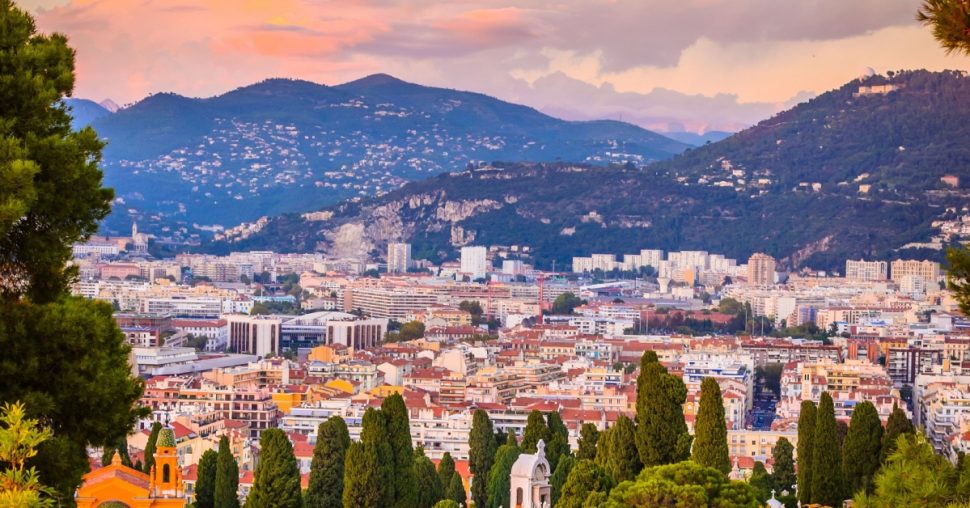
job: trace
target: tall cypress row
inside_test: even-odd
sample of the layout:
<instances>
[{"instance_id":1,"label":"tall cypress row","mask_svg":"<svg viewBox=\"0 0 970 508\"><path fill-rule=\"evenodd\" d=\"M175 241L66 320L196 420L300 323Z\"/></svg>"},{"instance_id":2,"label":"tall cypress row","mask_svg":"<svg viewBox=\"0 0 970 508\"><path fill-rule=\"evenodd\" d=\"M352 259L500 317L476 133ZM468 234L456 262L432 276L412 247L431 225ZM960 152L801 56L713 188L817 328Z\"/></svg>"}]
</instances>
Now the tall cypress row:
<instances>
[{"instance_id":1,"label":"tall cypress row","mask_svg":"<svg viewBox=\"0 0 970 508\"><path fill-rule=\"evenodd\" d=\"M318 426L317 439L311 464L309 483L305 499L306 508L338 508L342 506L344 471L347 450L350 444L349 432L343 419L338 416L333 416Z\"/></svg>"},{"instance_id":2,"label":"tall cypress row","mask_svg":"<svg viewBox=\"0 0 970 508\"><path fill-rule=\"evenodd\" d=\"M214 501L214 508L239 508L238 492L239 472L238 465L235 458L232 454L227 437L223 436L220 440L217 461L217 468L215 484Z\"/></svg>"},{"instance_id":3,"label":"tall cypress row","mask_svg":"<svg viewBox=\"0 0 970 508\"><path fill-rule=\"evenodd\" d=\"M416 481L414 475L414 453L410 431L408 412L403 397L399 394L393 394L382 401L381 412L385 417L388 439L393 457L392 463L393 467L392 481L388 488L392 490L391 496L395 503L393 506L397 508L411 508L415 506L416 500Z\"/></svg>"},{"instance_id":4,"label":"tall cypress row","mask_svg":"<svg viewBox=\"0 0 970 508\"><path fill-rule=\"evenodd\" d=\"M496 441L493 425L487 413L483 410L478 409L474 412L471 430L469 436L469 467L473 478L471 488L471 494L476 506L485 507L487 503L488 493L488 474L494 462L498 445Z\"/></svg>"},{"instance_id":5,"label":"tall cypress row","mask_svg":"<svg viewBox=\"0 0 970 508\"><path fill-rule=\"evenodd\" d=\"M814 443L814 439L817 416L817 409L815 403L809 400L804 400L801 404L798 422L797 467L797 489L798 499L803 506L812 502L812 482Z\"/></svg>"},{"instance_id":6,"label":"tall cypress row","mask_svg":"<svg viewBox=\"0 0 970 508\"><path fill-rule=\"evenodd\" d=\"M692 442L684 419L682 406L686 399L686 388L681 378L669 374L659 361L655 352L647 350L641 359L639 375L637 381L637 438L636 442L642 465L646 467L677 462L688 459Z\"/></svg>"},{"instance_id":7,"label":"tall cypress row","mask_svg":"<svg viewBox=\"0 0 970 508\"><path fill-rule=\"evenodd\" d=\"M828 392L822 392L817 413L814 440L814 452L812 458L812 502L830 506L840 506L845 498L845 491L842 473L842 461L833 401Z\"/></svg>"},{"instance_id":8,"label":"tall cypress row","mask_svg":"<svg viewBox=\"0 0 970 508\"><path fill-rule=\"evenodd\" d=\"M301 476L291 443L285 433L279 429L267 429L260 434L260 455L254 474L253 485L247 497L246 508L260 508L266 507L283 508L302 508Z\"/></svg>"},{"instance_id":9,"label":"tall cypress row","mask_svg":"<svg viewBox=\"0 0 970 508\"><path fill-rule=\"evenodd\" d=\"M715 379L706 377L702 382L699 406L695 427L695 435L692 456L692 460L700 465L717 469L726 474L730 472L731 466L727 441L725 414L720 388Z\"/></svg>"},{"instance_id":10,"label":"tall cypress row","mask_svg":"<svg viewBox=\"0 0 970 508\"><path fill-rule=\"evenodd\" d=\"M880 453L882 445L883 428L877 411L874 405L867 400L854 407L849 427L843 446L843 468L845 481L849 489L847 494L854 494L861 491L871 494L873 489L873 479L880 466Z\"/></svg>"},{"instance_id":11,"label":"tall cypress row","mask_svg":"<svg viewBox=\"0 0 970 508\"><path fill-rule=\"evenodd\" d=\"M207 450L202 456L199 462L197 470L197 478L195 486L195 508L214 508L214 500L215 482L217 470L218 453L214 450Z\"/></svg>"}]
</instances>

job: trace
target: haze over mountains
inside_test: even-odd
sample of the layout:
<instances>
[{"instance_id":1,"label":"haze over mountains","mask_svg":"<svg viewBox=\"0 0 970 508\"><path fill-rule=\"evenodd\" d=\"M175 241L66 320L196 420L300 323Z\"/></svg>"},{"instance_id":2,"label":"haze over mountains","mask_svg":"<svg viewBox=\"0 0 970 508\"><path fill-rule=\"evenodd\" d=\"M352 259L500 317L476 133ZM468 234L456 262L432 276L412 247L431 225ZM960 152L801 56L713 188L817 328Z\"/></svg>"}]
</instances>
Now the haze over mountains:
<instances>
[{"instance_id":1,"label":"haze over mountains","mask_svg":"<svg viewBox=\"0 0 970 508\"><path fill-rule=\"evenodd\" d=\"M338 205L308 216L288 215L236 235L215 249L325 250L338 255L355 256L381 250L387 241L410 241L420 255L440 259L453 255L456 248L466 244L530 245L537 252L540 264L595 252L632 253L641 248L704 249L742 258L761 250L780 258L790 267L836 268L848 258L884 258L906 254L939 231L933 222L950 219L970 204L970 145L963 142L970 134L970 80L961 73L916 71L856 80L723 140L639 169L570 164L509 164L466 171L410 184L383 197Z\"/></svg>"},{"instance_id":2,"label":"haze over mountains","mask_svg":"<svg viewBox=\"0 0 970 508\"><path fill-rule=\"evenodd\" d=\"M637 164L668 158L687 149L688 145L630 124L611 120L576 122L559 120L531 108L505 102L481 94L420 86L385 75L375 75L333 87L298 80L272 79L207 99L193 99L171 94L157 94L110 115L90 102L71 101L79 120L87 120L109 143L103 155L107 184L115 188L118 201L105 229L122 231L135 219L146 230L167 233L180 232L183 238L214 225L232 225L266 215L314 209L346 198L371 196L394 190L404 183L485 161L506 160L552 161L563 160L602 164L631 162Z\"/></svg>"}]
</instances>

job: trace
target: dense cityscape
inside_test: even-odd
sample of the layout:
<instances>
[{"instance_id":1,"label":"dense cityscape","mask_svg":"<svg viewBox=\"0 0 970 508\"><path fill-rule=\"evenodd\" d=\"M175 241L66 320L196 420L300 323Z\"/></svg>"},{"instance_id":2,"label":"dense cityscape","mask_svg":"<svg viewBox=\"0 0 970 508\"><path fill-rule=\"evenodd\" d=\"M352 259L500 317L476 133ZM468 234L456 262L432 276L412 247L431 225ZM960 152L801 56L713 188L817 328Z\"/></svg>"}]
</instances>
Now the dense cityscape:
<instances>
[{"instance_id":1,"label":"dense cityscape","mask_svg":"<svg viewBox=\"0 0 970 508\"><path fill-rule=\"evenodd\" d=\"M793 3L713 2L459 2L125 2L121 0L0 0L0 508L970 508L970 265L970 4L965 0Z\"/></svg>"}]
</instances>

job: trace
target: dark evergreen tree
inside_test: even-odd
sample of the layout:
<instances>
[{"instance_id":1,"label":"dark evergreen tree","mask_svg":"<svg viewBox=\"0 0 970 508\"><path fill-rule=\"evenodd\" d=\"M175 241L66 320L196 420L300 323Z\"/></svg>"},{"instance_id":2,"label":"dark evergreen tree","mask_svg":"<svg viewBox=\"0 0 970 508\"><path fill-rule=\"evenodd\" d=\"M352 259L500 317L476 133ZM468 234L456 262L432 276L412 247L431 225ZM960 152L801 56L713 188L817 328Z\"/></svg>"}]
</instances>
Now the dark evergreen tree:
<instances>
[{"instance_id":1,"label":"dark evergreen tree","mask_svg":"<svg viewBox=\"0 0 970 508\"><path fill-rule=\"evenodd\" d=\"M699 407L695 427L695 436L692 454L692 460L702 466L711 467L719 470L726 474L730 472L731 466L729 455L724 407L719 385L714 378L706 378L702 381Z\"/></svg>"},{"instance_id":2,"label":"dark evergreen tree","mask_svg":"<svg viewBox=\"0 0 970 508\"><path fill-rule=\"evenodd\" d=\"M596 464L606 469L610 463L613 450L613 443L614 428L608 428L599 435L596 448L596 455L594 461Z\"/></svg>"},{"instance_id":3,"label":"dark evergreen tree","mask_svg":"<svg viewBox=\"0 0 970 508\"><path fill-rule=\"evenodd\" d=\"M488 487L489 491L488 500L488 508L510 507L510 478L511 470L521 451L516 445L506 444L499 447L496 454L495 462L489 474ZM514 436L511 432L509 436Z\"/></svg>"},{"instance_id":4,"label":"dark evergreen tree","mask_svg":"<svg viewBox=\"0 0 970 508\"><path fill-rule=\"evenodd\" d=\"M235 458L232 454L227 437L223 436L220 440L217 461L217 465L214 498L214 508L239 508L238 492L239 472L238 465Z\"/></svg>"},{"instance_id":5,"label":"dark evergreen tree","mask_svg":"<svg viewBox=\"0 0 970 508\"><path fill-rule=\"evenodd\" d=\"M640 366L640 373L637 380L637 446L643 466L667 464L684 460L690 455L691 441L684 418L682 405L686 400L686 388L680 377L671 375L667 371L659 362L655 351L646 351L641 359Z\"/></svg>"},{"instance_id":6,"label":"dark evergreen tree","mask_svg":"<svg viewBox=\"0 0 970 508\"><path fill-rule=\"evenodd\" d=\"M558 412L550 412L547 416L548 427L549 431L549 439L546 443L545 450L545 455L547 460L550 464L551 471L554 471L562 457L570 454L570 450L568 438L568 430L562 420Z\"/></svg>"},{"instance_id":7,"label":"dark evergreen tree","mask_svg":"<svg viewBox=\"0 0 970 508\"><path fill-rule=\"evenodd\" d=\"M338 508L342 506L342 496L346 453L350 443L349 432L343 419L338 416L332 416L319 426L312 461L308 488L305 498L306 508Z\"/></svg>"},{"instance_id":8,"label":"dark evergreen tree","mask_svg":"<svg viewBox=\"0 0 970 508\"><path fill-rule=\"evenodd\" d=\"M611 431L609 443L610 448L609 457L604 468L617 483L629 480L633 480L642 468L636 446L636 428L632 420L621 414Z\"/></svg>"},{"instance_id":9,"label":"dark evergreen tree","mask_svg":"<svg viewBox=\"0 0 970 508\"><path fill-rule=\"evenodd\" d=\"M385 489L382 482L384 478L379 458L378 451L374 448L368 448L363 442L353 442L348 449L346 456L344 480L342 499L344 508L362 508L381 507L384 499Z\"/></svg>"},{"instance_id":10,"label":"dark evergreen tree","mask_svg":"<svg viewBox=\"0 0 970 508\"><path fill-rule=\"evenodd\" d=\"M596 456L596 451L597 441L600 434L594 423L583 423L580 430L580 436L578 442L578 449L576 454L576 458L582 460L594 460Z\"/></svg>"},{"instance_id":11,"label":"dark evergreen tree","mask_svg":"<svg viewBox=\"0 0 970 508\"><path fill-rule=\"evenodd\" d=\"M510 429L506 435L506 440L502 443L510 446L519 447L518 439L516 433L514 429Z\"/></svg>"},{"instance_id":12,"label":"dark evergreen tree","mask_svg":"<svg viewBox=\"0 0 970 508\"><path fill-rule=\"evenodd\" d=\"M265 429L260 436L260 455L254 474L253 485L247 496L246 508L298 508L302 507L301 476L291 443L282 429Z\"/></svg>"},{"instance_id":13,"label":"dark evergreen tree","mask_svg":"<svg viewBox=\"0 0 970 508\"><path fill-rule=\"evenodd\" d=\"M122 465L129 467L133 465L131 461L128 449L127 440L125 437L121 437L113 447L105 447L102 456L102 466L106 466L112 463L113 458L116 452L117 452L120 457Z\"/></svg>"},{"instance_id":14,"label":"dark evergreen tree","mask_svg":"<svg viewBox=\"0 0 970 508\"><path fill-rule=\"evenodd\" d=\"M368 465L372 459L375 465L373 473L377 476L377 485L380 492L380 507L389 507L394 504L393 493L393 483L394 460L393 450L388 439L386 419L384 414L380 411L369 407L365 412L362 420L361 441L367 453Z\"/></svg>"},{"instance_id":15,"label":"dark evergreen tree","mask_svg":"<svg viewBox=\"0 0 970 508\"><path fill-rule=\"evenodd\" d=\"M549 441L549 430L545 418L541 412L537 410L533 410L528 417L521 444L522 452L528 454L535 453L537 449L537 444L539 440L543 440L547 445Z\"/></svg>"},{"instance_id":16,"label":"dark evergreen tree","mask_svg":"<svg viewBox=\"0 0 970 508\"><path fill-rule=\"evenodd\" d=\"M812 502L830 506L840 506L845 498L845 486L843 482L841 452L838 440L838 433L834 411L834 405L831 397L828 392L823 392L820 399L816 419L812 460L812 481L811 485Z\"/></svg>"},{"instance_id":17,"label":"dark evergreen tree","mask_svg":"<svg viewBox=\"0 0 970 508\"><path fill-rule=\"evenodd\" d=\"M570 472L562 488L562 491L556 508L583 508L588 497L592 494L598 492L609 492L616 484L608 472L590 460L582 460L577 462Z\"/></svg>"},{"instance_id":18,"label":"dark evergreen tree","mask_svg":"<svg viewBox=\"0 0 970 508\"><path fill-rule=\"evenodd\" d=\"M758 500L761 505L765 504L771 496L773 488L771 478L766 469L765 465L760 461L756 461L753 467L751 475L748 481L749 485L754 488L757 493Z\"/></svg>"},{"instance_id":19,"label":"dark evergreen tree","mask_svg":"<svg viewBox=\"0 0 970 508\"><path fill-rule=\"evenodd\" d=\"M87 241L110 211L114 192L102 187L103 175L99 168L103 143L91 127L73 131L69 109L61 100L71 95L74 87L74 52L63 35L38 33L33 17L9 0L0 0L0 141L0 352L0 401L25 401L30 418L40 419L54 434L40 445L27 466L37 469L40 482L58 491L52 494L58 504L72 505L75 490L89 467L86 448L113 446L132 429L137 418L148 415L137 403L143 388L142 381L132 376L128 358L130 350L112 315L110 304L70 296L70 284L77 278L77 265L70 262L73 244Z\"/></svg>"},{"instance_id":20,"label":"dark evergreen tree","mask_svg":"<svg viewBox=\"0 0 970 508\"><path fill-rule=\"evenodd\" d=\"M560 496L562 487L564 484L570 472L578 460L570 456L565 456L560 461L557 467L550 478L551 498L551 506L555 506Z\"/></svg>"},{"instance_id":21,"label":"dark evergreen tree","mask_svg":"<svg viewBox=\"0 0 970 508\"><path fill-rule=\"evenodd\" d=\"M443 493L448 497L449 490L451 486L452 479L456 474L455 464L453 459L449 452L445 452L439 462L438 467L439 482Z\"/></svg>"},{"instance_id":22,"label":"dark evergreen tree","mask_svg":"<svg viewBox=\"0 0 970 508\"><path fill-rule=\"evenodd\" d=\"M797 489L798 499L803 506L812 502L812 487L813 469L814 439L817 416L817 407L812 401L806 400L801 402L798 424L798 437L797 450L798 454L797 467Z\"/></svg>"},{"instance_id":23,"label":"dark evergreen tree","mask_svg":"<svg viewBox=\"0 0 970 508\"><path fill-rule=\"evenodd\" d=\"M467 505L467 494L465 490L461 476L456 473L452 477L447 493L446 498L453 500L463 506Z\"/></svg>"},{"instance_id":24,"label":"dark evergreen tree","mask_svg":"<svg viewBox=\"0 0 970 508\"><path fill-rule=\"evenodd\" d=\"M899 436L903 434L910 434L916 432L911 421L906 415L905 411L894 404L893 410L888 419L882 441L882 446L880 456L881 463L885 463L887 459L895 450Z\"/></svg>"},{"instance_id":25,"label":"dark evergreen tree","mask_svg":"<svg viewBox=\"0 0 970 508\"><path fill-rule=\"evenodd\" d=\"M874 405L868 401L864 401L856 406L853 411L848 431L842 449L843 457L842 462L845 481L850 493L855 493L861 491L872 493L874 477L879 468L883 429L879 415Z\"/></svg>"},{"instance_id":26,"label":"dark evergreen tree","mask_svg":"<svg viewBox=\"0 0 970 508\"><path fill-rule=\"evenodd\" d=\"M197 477L195 485L195 501L194 508L214 508L214 501L215 483L217 471L218 453L214 450L207 450L202 456L199 462L197 470Z\"/></svg>"},{"instance_id":27,"label":"dark evergreen tree","mask_svg":"<svg viewBox=\"0 0 970 508\"><path fill-rule=\"evenodd\" d=\"M410 508L415 505L416 495L416 481L413 474L414 451L412 445L408 413L403 397L399 394L393 394L383 400L381 411L386 420L388 438L393 456L393 466L392 481L389 488L393 488L391 495L395 501L395 508Z\"/></svg>"},{"instance_id":28,"label":"dark evergreen tree","mask_svg":"<svg viewBox=\"0 0 970 508\"><path fill-rule=\"evenodd\" d=\"M792 444L784 437L780 437L776 443L772 451L773 463L772 481L780 496L784 492L791 494L795 492L794 487L797 480L793 456L794 448Z\"/></svg>"},{"instance_id":29,"label":"dark evergreen tree","mask_svg":"<svg viewBox=\"0 0 970 508\"><path fill-rule=\"evenodd\" d=\"M433 463L424 453L420 447L416 452L416 457L414 463L414 475L416 479L417 498L416 503L417 508L431 508L437 503L443 499L443 493L441 488L440 479Z\"/></svg>"},{"instance_id":30,"label":"dark evergreen tree","mask_svg":"<svg viewBox=\"0 0 970 508\"><path fill-rule=\"evenodd\" d=\"M162 428L162 423L155 421L152 425L150 434L144 452L144 461L141 469L146 473L150 473L151 469L154 464L154 455L156 451L156 446L158 435Z\"/></svg>"},{"instance_id":31,"label":"dark evergreen tree","mask_svg":"<svg viewBox=\"0 0 970 508\"><path fill-rule=\"evenodd\" d=\"M471 488L471 495L477 507L483 507L487 505L488 490L487 486L488 480L488 474L494 462L498 446L492 423L486 411L478 408L473 415L472 427L469 436L469 467L473 478Z\"/></svg>"}]
</instances>

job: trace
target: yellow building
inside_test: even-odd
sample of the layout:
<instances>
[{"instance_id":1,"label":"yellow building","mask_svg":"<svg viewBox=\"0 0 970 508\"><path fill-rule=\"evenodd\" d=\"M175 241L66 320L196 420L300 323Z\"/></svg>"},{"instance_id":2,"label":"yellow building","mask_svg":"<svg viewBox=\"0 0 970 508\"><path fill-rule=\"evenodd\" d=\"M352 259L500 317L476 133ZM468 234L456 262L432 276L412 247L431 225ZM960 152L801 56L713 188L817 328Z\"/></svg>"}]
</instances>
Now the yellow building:
<instances>
[{"instance_id":1,"label":"yellow building","mask_svg":"<svg viewBox=\"0 0 970 508\"><path fill-rule=\"evenodd\" d=\"M174 434L171 429L163 429L158 436L155 464L149 474L122 465L120 455L116 452L111 464L84 475L82 479L83 483L76 493L77 508L123 507L134 508L185 508L185 500L181 472L178 462Z\"/></svg>"}]
</instances>

